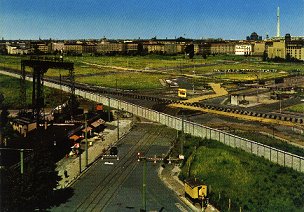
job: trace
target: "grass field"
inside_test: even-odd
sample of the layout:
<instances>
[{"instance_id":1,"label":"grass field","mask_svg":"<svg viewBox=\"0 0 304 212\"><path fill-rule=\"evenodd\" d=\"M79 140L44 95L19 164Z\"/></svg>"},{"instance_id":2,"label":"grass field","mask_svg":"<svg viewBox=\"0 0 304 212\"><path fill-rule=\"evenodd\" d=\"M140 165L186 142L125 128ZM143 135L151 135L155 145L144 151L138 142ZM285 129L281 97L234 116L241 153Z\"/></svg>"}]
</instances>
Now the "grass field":
<instances>
[{"instance_id":1,"label":"grass field","mask_svg":"<svg viewBox=\"0 0 304 212\"><path fill-rule=\"evenodd\" d=\"M80 82L96 83L99 85L103 84L104 86L116 87L116 78L119 82L117 87L127 89L147 89L160 87L158 83L156 83L156 78L159 78L159 73L155 73L153 77L151 73L144 73L140 74L128 72L126 75L126 70L121 70L110 67L113 66L129 69L152 70L156 68L163 68L163 71L171 75L177 75L186 74L193 75L194 73L198 75L208 73L213 73L214 70L239 69L252 69L256 70L265 69L276 69L277 73L257 73L260 79L268 79L288 75L285 73L278 73L281 71L292 72L290 71L300 69L304 74L303 64L283 63L278 63L258 62L259 58L251 57L253 58L233 55L224 55L208 56L206 60L197 54L192 61L183 55L171 56L156 55L136 56L101 56L97 57L85 55L83 56L65 56L64 61L74 62L76 79ZM236 81L241 80L251 80L256 79L256 75L252 73L246 74L226 74L216 75L202 80L213 80L217 81L230 80ZM10 56L0 55L0 68L9 68L17 70L20 70L20 65L21 59L28 58L21 56ZM61 70L57 70L49 69L45 76L67 76L69 71ZM212 64L219 63L215 65L198 67L194 66L207 63ZM83 75L103 75L103 76L82 78ZM233 61L238 62L231 64L222 64L226 61ZM129 84L126 76L121 76L124 74L133 80L129 80ZM100 65L99 67L88 64L95 64ZM26 71L31 71L28 67ZM147 85L139 85L143 83ZM77 79L77 74L80 77Z\"/></svg>"},{"instance_id":2,"label":"grass field","mask_svg":"<svg viewBox=\"0 0 304 212\"><path fill-rule=\"evenodd\" d=\"M266 79L271 79L279 77L287 76L289 74L285 73L268 73L260 72L262 73L257 72L255 73L243 73L245 74L238 73L220 74L215 76L215 78L222 79L226 79L238 81L249 80ZM257 76L258 74L258 78Z\"/></svg>"},{"instance_id":3,"label":"grass field","mask_svg":"<svg viewBox=\"0 0 304 212\"><path fill-rule=\"evenodd\" d=\"M155 89L162 88L162 86L159 80L160 79L164 79L169 76L167 76L162 74L151 74L133 72L133 73L124 74L126 73L120 73L113 75L94 76L90 77L83 77L77 78L77 75L76 77L76 81L79 82L97 85L107 87L116 88L116 84L117 82L117 87L123 89L140 90Z\"/></svg>"},{"instance_id":4,"label":"grass field","mask_svg":"<svg viewBox=\"0 0 304 212\"><path fill-rule=\"evenodd\" d=\"M4 96L4 100L3 105L7 106L10 109L16 109L20 108L19 100L20 88L19 79L2 75L0 75L0 91ZM45 95L45 102L48 108L49 107L54 107L61 103L61 92L57 90L48 88L46 87L44 91ZM26 90L27 104L31 104L32 86L31 82L26 82ZM62 98L64 102L65 101L67 100L68 96L67 94L63 92Z\"/></svg>"},{"instance_id":5,"label":"grass field","mask_svg":"<svg viewBox=\"0 0 304 212\"><path fill-rule=\"evenodd\" d=\"M241 137L246 138L250 140L257 141L260 143L285 151L304 157L304 150L303 148L299 148L293 145L271 137L253 132L248 131L246 132L237 132L233 133Z\"/></svg>"},{"instance_id":6,"label":"grass field","mask_svg":"<svg viewBox=\"0 0 304 212\"><path fill-rule=\"evenodd\" d=\"M194 138L186 135L186 140L184 150L187 162L185 162L180 176L182 179L187 178L189 172L191 177L195 177L202 180L208 185L210 202L215 206L222 211L228 211L229 199L231 200L231 211L239 211L240 207L244 211L304 211L304 205L303 199L304 195L304 174L272 163L264 159L234 148L229 147L216 141L203 140L199 138Z\"/></svg>"},{"instance_id":7,"label":"grass field","mask_svg":"<svg viewBox=\"0 0 304 212\"><path fill-rule=\"evenodd\" d=\"M304 113L304 103L300 103L302 104L298 104L287 108L288 111L300 113Z\"/></svg>"}]
</instances>

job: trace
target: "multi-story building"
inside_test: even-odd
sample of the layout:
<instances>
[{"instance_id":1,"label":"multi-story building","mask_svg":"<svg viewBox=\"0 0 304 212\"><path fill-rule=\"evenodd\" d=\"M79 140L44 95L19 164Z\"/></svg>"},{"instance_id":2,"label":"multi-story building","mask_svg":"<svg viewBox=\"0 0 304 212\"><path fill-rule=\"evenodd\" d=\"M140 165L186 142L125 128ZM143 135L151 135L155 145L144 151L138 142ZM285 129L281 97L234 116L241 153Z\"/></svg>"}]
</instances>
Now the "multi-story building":
<instances>
[{"instance_id":1,"label":"multi-story building","mask_svg":"<svg viewBox=\"0 0 304 212\"><path fill-rule=\"evenodd\" d=\"M34 41L30 42L30 47L33 52L33 53L37 54L38 53L40 54L41 53L45 54L48 53L48 46L46 42L42 41Z\"/></svg>"},{"instance_id":2,"label":"multi-story building","mask_svg":"<svg viewBox=\"0 0 304 212\"><path fill-rule=\"evenodd\" d=\"M96 48L96 52L99 53L103 54L112 53L121 53L125 52L125 47L124 43L117 42L111 41L112 42L107 41L103 41L103 42L97 44Z\"/></svg>"},{"instance_id":3,"label":"multi-story building","mask_svg":"<svg viewBox=\"0 0 304 212\"><path fill-rule=\"evenodd\" d=\"M73 42L65 43L64 48L65 48L65 52L72 54L82 54L83 52L83 43L80 41L75 41L77 42Z\"/></svg>"},{"instance_id":4,"label":"multi-story building","mask_svg":"<svg viewBox=\"0 0 304 212\"><path fill-rule=\"evenodd\" d=\"M125 41L124 44L125 42L125 47L126 53L130 54L138 52L138 43L134 43L133 41Z\"/></svg>"},{"instance_id":5,"label":"multi-story building","mask_svg":"<svg viewBox=\"0 0 304 212\"><path fill-rule=\"evenodd\" d=\"M252 53L252 45L248 44L237 44L239 45L235 45L235 55L251 55Z\"/></svg>"},{"instance_id":6,"label":"multi-story building","mask_svg":"<svg viewBox=\"0 0 304 212\"><path fill-rule=\"evenodd\" d=\"M83 46L83 52L86 53L96 53L97 47L95 46L98 46L94 43L90 42L86 43L84 43Z\"/></svg>"},{"instance_id":7,"label":"multi-story building","mask_svg":"<svg viewBox=\"0 0 304 212\"><path fill-rule=\"evenodd\" d=\"M14 55L22 55L29 54L31 52L30 49L22 48L20 46L14 45L6 45L6 48L7 54Z\"/></svg>"},{"instance_id":8,"label":"multi-story building","mask_svg":"<svg viewBox=\"0 0 304 212\"><path fill-rule=\"evenodd\" d=\"M258 56L262 56L264 53L266 49L265 46L265 42L261 42L263 41L259 42L255 42L253 46L253 50L252 55Z\"/></svg>"},{"instance_id":9,"label":"multi-story building","mask_svg":"<svg viewBox=\"0 0 304 212\"><path fill-rule=\"evenodd\" d=\"M156 43L150 43L148 44L144 44L144 50L145 48L147 52L150 53L164 53L164 44Z\"/></svg>"},{"instance_id":10,"label":"multi-story building","mask_svg":"<svg viewBox=\"0 0 304 212\"><path fill-rule=\"evenodd\" d=\"M286 58L285 45L285 41L283 40L276 40L278 41L273 41L271 46L268 46L268 57L271 58L275 58L277 57L285 59Z\"/></svg>"},{"instance_id":11,"label":"multi-story building","mask_svg":"<svg viewBox=\"0 0 304 212\"><path fill-rule=\"evenodd\" d=\"M211 48L210 46L211 52L211 54L234 54L235 52L235 47L236 43L234 42L222 42L220 43L211 43Z\"/></svg>"},{"instance_id":12,"label":"multi-story building","mask_svg":"<svg viewBox=\"0 0 304 212\"><path fill-rule=\"evenodd\" d=\"M57 51L59 52L62 51L64 52L65 50L65 44L62 42L50 42L48 45L48 51L49 53L53 53Z\"/></svg>"},{"instance_id":13,"label":"multi-story building","mask_svg":"<svg viewBox=\"0 0 304 212\"><path fill-rule=\"evenodd\" d=\"M290 34L286 34L286 36L279 40L273 40L271 44L269 45L267 50L269 59L270 58L275 58L277 57L285 59L292 59L303 60L304 62L304 38L302 37L291 37Z\"/></svg>"},{"instance_id":14,"label":"multi-story building","mask_svg":"<svg viewBox=\"0 0 304 212\"><path fill-rule=\"evenodd\" d=\"M210 55L211 53L211 43L210 42L207 42L200 44L200 53L204 55Z\"/></svg>"},{"instance_id":15,"label":"multi-story building","mask_svg":"<svg viewBox=\"0 0 304 212\"><path fill-rule=\"evenodd\" d=\"M286 41L286 57L293 58L300 60L304 60L304 40L295 40L293 41ZM287 56L288 55L290 56Z\"/></svg>"}]
</instances>

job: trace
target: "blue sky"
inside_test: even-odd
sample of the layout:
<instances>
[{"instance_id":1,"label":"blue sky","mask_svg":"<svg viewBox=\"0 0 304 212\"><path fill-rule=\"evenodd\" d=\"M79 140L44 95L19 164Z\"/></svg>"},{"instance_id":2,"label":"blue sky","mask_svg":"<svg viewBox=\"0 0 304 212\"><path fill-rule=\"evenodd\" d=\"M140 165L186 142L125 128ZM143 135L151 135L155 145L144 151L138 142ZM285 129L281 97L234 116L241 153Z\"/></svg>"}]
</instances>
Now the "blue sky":
<instances>
[{"instance_id":1,"label":"blue sky","mask_svg":"<svg viewBox=\"0 0 304 212\"><path fill-rule=\"evenodd\" d=\"M271 36L276 36L276 10L279 5L281 12L281 34L291 33L291 35L304 35L304 0L0 0L0 37L7 39L46 39L50 38L57 39L69 39L94 38L98 39L103 37L110 38L151 38L155 36L159 38L171 38L183 36L189 38L210 38L243 39L254 31L263 36L267 33Z\"/></svg>"}]
</instances>

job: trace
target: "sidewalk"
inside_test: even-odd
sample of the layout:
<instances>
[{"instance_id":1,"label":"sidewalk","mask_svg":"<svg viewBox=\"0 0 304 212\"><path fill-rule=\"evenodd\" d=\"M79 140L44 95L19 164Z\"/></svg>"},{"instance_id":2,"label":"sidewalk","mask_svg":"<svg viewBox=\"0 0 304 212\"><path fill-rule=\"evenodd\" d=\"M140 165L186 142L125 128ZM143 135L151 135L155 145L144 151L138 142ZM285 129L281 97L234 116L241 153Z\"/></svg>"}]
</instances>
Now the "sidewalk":
<instances>
[{"instance_id":1,"label":"sidewalk","mask_svg":"<svg viewBox=\"0 0 304 212\"><path fill-rule=\"evenodd\" d=\"M194 211L202 211L202 210L197 208L189 201L185 198L184 191L184 183L180 180L179 180L178 176L180 172L180 168L179 167L172 164L167 164L165 168L161 167L159 169L158 174L160 178L168 188L174 191L181 200L184 203ZM207 208L206 207L205 212L217 212L219 211L209 204Z\"/></svg>"},{"instance_id":2,"label":"sidewalk","mask_svg":"<svg viewBox=\"0 0 304 212\"><path fill-rule=\"evenodd\" d=\"M92 138L88 139L88 143L92 143L92 146L89 146L88 151L88 166L92 165L100 156L103 152L107 150L111 144L117 143L117 121L112 122L106 123L107 128L102 132L103 140L99 139L97 140ZM57 162L57 170L62 178L57 187L58 189L68 187L80 176L79 157L71 157L67 158L64 158ZM119 126L120 138L127 133L128 133L132 126L132 120L119 120ZM85 164L86 156L84 151L81 155L81 170L83 174L86 170ZM66 178L64 174L65 170L67 174Z\"/></svg>"}]
</instances>

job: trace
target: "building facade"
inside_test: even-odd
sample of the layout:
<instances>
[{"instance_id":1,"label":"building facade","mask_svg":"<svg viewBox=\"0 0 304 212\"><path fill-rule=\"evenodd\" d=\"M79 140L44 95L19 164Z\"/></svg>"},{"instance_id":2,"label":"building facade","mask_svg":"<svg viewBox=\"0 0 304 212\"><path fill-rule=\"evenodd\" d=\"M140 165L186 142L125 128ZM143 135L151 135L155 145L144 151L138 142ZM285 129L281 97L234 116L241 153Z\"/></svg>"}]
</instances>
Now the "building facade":
<instances>
[{"instance_id":1,"label":"building facade","mask_svg":"<svg viewBox=\"0 0 304 212\"><path fill-rule=\"evenodd\" d=\"M258 56L262 56L264 53L266 49L265 46L265 42L255 42L253 46L253 50L252 55Z\"/></svg>"},{"instance_id":2,"label":"building facade","mask_svg":"<svg viewBox=\"0 0 304 212\"><path fill-rule=\"evenodd\" d=\"M240 45L235 45L235 55L245 55L245 56L253 54L252 53L252 45L248 44L242 44Z\"/></svg>"},{"instance_id":3,"label":"building facade","mask_svg":"<svg viewBox=\"0 0 304 212\"><path fill-rule=\"evenodd\" d=\"M223 42L219 43L211 43L211 48L210 46L211 54L235 54L235 45L237 45L233 42Z\"/></svg>"}]
</instances>

